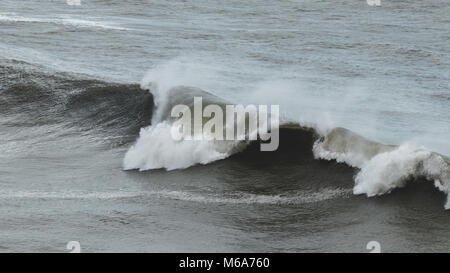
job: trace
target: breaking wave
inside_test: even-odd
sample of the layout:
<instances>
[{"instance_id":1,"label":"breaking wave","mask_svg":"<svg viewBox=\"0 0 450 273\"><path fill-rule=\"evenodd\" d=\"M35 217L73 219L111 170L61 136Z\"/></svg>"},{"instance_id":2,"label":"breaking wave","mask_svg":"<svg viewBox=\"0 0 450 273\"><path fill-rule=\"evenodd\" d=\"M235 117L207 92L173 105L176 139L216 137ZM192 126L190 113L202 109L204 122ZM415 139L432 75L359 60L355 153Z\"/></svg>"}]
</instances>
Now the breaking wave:
<instances>
[{"instance_id":1,"label":"breaking wave","mask_svg":"<svg viewBox=\"0 0 450 273\"><path fill-rule=\"evenodd\" d=\"M173 140L170 134L172 120L169 116L171 107L177 104L192 105L194 96L201 96L205 106L212 103L223 106L227 101L215 95L193 87L179 86L177 81L170 79L164 84L157 83L151 78L146 79L141 85L113 83L90 79L76 77L62 73L47 73L34 69L21 69L21 63L0 63L2 84L0 88L0 113L3 119L2 123L14 123L21 126L37 126L53 124L65 124L95 133L104 134L107 138L125 145L135 141L124 157L123 166L125 170L137 169L141 170L162 169L173 170L186 168L199 164L209 164L226 158L231 162L239 160L280 164L288 163L290 168L313 168L315 172L323 172L332 165L317 164L313 162L330 161L344 163L355 170L353 193L374 196L385 194L402 187L412 181L423 179L430 181L441 191L447 194L450 192L450 158L422 147L407 143L398 146L381 144L367 139L345 128L331 128L327 129L311 124L305 125L298 122L282 121L280 128L280 148L273 152L260 152L260 141L216 141L212 140L194 141L185 140L177 141ZM448 199L445 208L450 208L450 203Z\"/></svg>"},{"instance_id":2,"label":"breaking wave","mask_svg":"<svg viewBox=\"0 0 450 273\"><path fill-rule=\"evenodd\" d=\"M177 191L163 191L153 192L158 196L173 199L187 201L205 203L241 204L257 204L280 205L294 205L310 203L313 203L346 196L350 193L346 190L337 188L338 189L323 189L318 192L293 192L289 194L266 195L262 194L241 193L208 195Z\"/></svg>"},{"instance_id":3,"label":"breaking wave","mask_svg":"<svg viewBox=\"0 0 450 273\"><path fill-rule=\"evenodd\" d=\"M333 160L339 163L344 163L358 171L354 178L355 182L353 190L353 194L365 194L369 197L388 193L397 188L403 187L410 181L425 179L433 182L438 189L447 194L450 192L450 160L444 156L421 147L410 144L405 144L398 146L381 144L367 139L345 128L316 129L315 125L304 126L295 122L282 121L280 128L280 149L274 153L290 153L289 147L293 145L292 141L303 141L304 150L297 157L308 157L311 152L311 160ZM126 153L123 164L125 170L137 169L141 171L164 168L168 170L181 169L198 164L206 164L229 157L231 161L240 154L257 153L253 159L258 160L267 152L260 152L250 148L252 141L226 141L204 140L200 141L184 140L177 141L172 138L170 133L172 121L169 115L171 107L178 104L185 104L192 106L194 96L202 96L206 102L204 106L210 103L221 105L227 104L225 100L197 88L178 86L173 87L169 85L162 90L157 83L147 82L140 87L150 90L154 95L156 108L152 125L141 130L138 140ZM295 140L282 137L291 134L298 134L304 138ZM445 208L450 208L449 198Z\"/></svg>"}]
</instances>

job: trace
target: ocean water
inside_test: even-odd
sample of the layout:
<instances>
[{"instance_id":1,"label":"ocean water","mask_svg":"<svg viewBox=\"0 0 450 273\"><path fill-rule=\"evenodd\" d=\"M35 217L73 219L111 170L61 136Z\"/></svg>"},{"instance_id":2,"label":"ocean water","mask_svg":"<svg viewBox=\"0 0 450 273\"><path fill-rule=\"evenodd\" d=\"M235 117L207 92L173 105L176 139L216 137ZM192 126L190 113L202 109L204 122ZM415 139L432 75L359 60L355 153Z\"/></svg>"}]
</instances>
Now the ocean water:
<instances>
[{"instance_id":1,"label":"ocean water","mask_svg":"<svg viewBox=\"0 0 450 273\"><path fill-rule=\"evenodd\" d=\"M66 252L67 241L79 241L83 252L254 252L367 252L366 243L378 240L383 252L448 252L450 248L450 218L446 193L450 192L450 5L446 0L408 1L381 0L381 6L369 6L365 0L335 1L127 1L81 0L79 5L69 5L66 0L0 1L0 252ZM280 148L274 152L259 152L259 142L243 143L244 148L238 152L231 148L218 150L213 142L174 142L168 136L169 121L160 113L181 101L187 101L198 95L208 97L211 103L278 104L284 121L280 129Z\"/></svg>"}]
</instances>

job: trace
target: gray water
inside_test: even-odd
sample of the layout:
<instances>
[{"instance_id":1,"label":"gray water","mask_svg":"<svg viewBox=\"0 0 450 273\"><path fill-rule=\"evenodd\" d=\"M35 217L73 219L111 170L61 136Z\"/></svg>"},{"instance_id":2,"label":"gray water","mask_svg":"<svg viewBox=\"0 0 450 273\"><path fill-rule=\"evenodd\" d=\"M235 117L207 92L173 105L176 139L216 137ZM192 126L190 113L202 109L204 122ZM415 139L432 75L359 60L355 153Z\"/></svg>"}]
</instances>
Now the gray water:
<instances>
[{"instance_id":1,"label":"gray water","mask_svg":"<svg viewBox=\"0 0 450 273\"><path fill-rule=\"evenodd\" d=\"M80 6L70 6L64 1L20 1L0 0L0 246L1 252L65 252L67 241L78 241L85 252L154 251L183 252L251 251L366 252L367 241L379 241L383 252L449 252L450 218L443 206L446 197L428 181L415 181L386 195L372 198L352 195L356 170L334 162L311 161L297 155L307 152L291 138L277 155L262 157L252 154L180 170L123 171L122 162L126 152L138 137L139 128L150 124L150 118L136 119L153 111L142 106L133 109L134 100L127 101L128 92L140 102L144 100L136 84L154 81L161 85L188 85L203 89L228 100L243 103L279 103L284 116L297 121L314 123L329 127L342 126L378 142L397 145L412 143L447 156L450 152L450 5L446 0L382 1L380 7L369 6L365 1L82 1ZM98 86L115 93L93 92ZM298 151L295 156L286 150Z\"/></svg>"}]
</instances>

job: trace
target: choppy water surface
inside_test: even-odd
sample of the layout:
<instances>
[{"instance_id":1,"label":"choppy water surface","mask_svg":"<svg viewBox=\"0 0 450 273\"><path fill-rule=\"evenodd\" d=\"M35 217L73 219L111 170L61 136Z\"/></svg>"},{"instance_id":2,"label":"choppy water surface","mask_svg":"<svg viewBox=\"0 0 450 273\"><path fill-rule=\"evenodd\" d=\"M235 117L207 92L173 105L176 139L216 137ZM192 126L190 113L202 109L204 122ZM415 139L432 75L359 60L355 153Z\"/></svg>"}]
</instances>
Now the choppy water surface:
<instances>
[{"instance_id":1,"label":"choppy water surface","mask_svg":"<svg viewBox=\"0 0 450 273\"><path fill-rule=\"evenodd\" d=\"M365 252L367 241L380 241L382 251L405 252L448 252L450 248L450 221L446 193L450 187L450 35L450 5L445 1L382 1L380 7L369 6L365 1L132 1L82 1L80 6L67 5L66 1L0 1L0 251L63 252L68 241L79 241L83 251L101 252L134 251L298 251L313 252L348 251ZM260 153L258 143L252 143L242 152L202 161L186 146L183 153L166 138L162 127L154 127L165 120L152 120L161 105L170 106L188 91L171 92L175 86L190 86L214 95L219 102L279 104L283 117L295 123L280 129L280 148L274 153ZM154 126L140 135L140 128ZM161 93L172 98L164 102Z\"/></svg>"}]
</instances>

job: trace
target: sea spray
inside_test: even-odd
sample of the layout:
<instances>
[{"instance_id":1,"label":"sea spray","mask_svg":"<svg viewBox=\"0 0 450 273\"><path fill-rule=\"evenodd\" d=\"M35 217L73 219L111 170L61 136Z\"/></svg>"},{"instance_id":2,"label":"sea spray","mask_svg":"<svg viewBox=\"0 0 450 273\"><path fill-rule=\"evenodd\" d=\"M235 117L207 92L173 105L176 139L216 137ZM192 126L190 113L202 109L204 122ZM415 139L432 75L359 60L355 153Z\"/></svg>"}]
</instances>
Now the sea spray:
<instances>
[{"instance_id":1,"label":"sea spray","mask_svg":"<svg viewBox=\"0 0 450 273\"><path fill-rule=\"evenodd\" d=\"M355 178L354 194L365 194L369 197L388 193L397 188L404 187L408 181L420 178L424 178L433 182L438 189L448 195L450 191L450 166L443 156L428 150L424 147L420 147L410 144L406 144L398 146L386 145L369 141L349 131L342 128L335 128L328 133L323 139L316 141L313 148L314 155L316 159L334 160L360 169ZM447 197L446 209L450 208L449 197Z\"/></svg>"}]
</instances>

